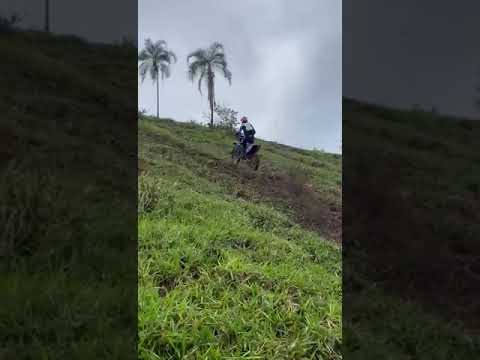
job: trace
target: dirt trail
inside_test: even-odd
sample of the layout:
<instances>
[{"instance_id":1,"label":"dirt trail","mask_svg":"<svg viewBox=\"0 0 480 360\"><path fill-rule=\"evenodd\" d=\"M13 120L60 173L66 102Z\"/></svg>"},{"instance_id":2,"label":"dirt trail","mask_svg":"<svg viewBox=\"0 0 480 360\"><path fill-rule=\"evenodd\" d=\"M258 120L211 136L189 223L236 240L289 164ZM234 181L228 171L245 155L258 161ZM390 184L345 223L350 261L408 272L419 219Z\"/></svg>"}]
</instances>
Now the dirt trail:
<instances>
[{"instance_id":1,"label":"dirt trail","mask_svg":"<svg viewBox=\"0 0 480 360\"><path fill-rule=\"evenodd\" d=\"M231 161L220 161L211 159L209 164L215 171L210 174L212 181L217 181L219 173L225 176L229 182L233 180L235 195L250 201L255 200L272 202L280 206L288 208L293 214L296 222L304 227L340 244L342 243L342 209L341 205L330 203L321 197L319 193L315 191L307 176L298 173L294 175L273 171L262 165L259 171L254 171L241 163L238 168L232 166ZM143 159L138 160L138 172L142 175L148 168L148 163Z\"/></svg>"},{"instance_id":2,"label":"dirt trail","mask_svg":"<svg viewBox=\"0 0 480 360\"><path fill-rule=\"evenodd\" d=\"M288 207L294 214L295 221L310 230L315 231L329 239L333 240L340 245L342 241L342 210L341 206L326 202L313 188L308 179L301 176L295 176L283 173L274 173L245 171L241 170L237 175L239 181L242 186L252 190L261 198ZM236 196L247 197L241 191Z\"/></svg>"}]
</instances>

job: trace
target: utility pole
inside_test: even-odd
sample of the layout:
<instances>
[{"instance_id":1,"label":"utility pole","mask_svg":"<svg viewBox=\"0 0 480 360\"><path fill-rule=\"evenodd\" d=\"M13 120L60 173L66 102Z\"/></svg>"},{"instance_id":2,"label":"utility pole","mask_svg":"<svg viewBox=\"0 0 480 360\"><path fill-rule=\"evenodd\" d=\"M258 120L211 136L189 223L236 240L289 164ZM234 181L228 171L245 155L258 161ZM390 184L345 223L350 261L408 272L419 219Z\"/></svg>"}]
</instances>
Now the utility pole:
<instances>
[{"instance_id":1,"label":"utility pole","mask_svg":"<svg viewBox=\"0 0 480 360\"><path fill-rule=\"evenodd\" d=\"M45 0L45 30L46 32L50 32L50 0Z\"/></svg>"}]
</instances>

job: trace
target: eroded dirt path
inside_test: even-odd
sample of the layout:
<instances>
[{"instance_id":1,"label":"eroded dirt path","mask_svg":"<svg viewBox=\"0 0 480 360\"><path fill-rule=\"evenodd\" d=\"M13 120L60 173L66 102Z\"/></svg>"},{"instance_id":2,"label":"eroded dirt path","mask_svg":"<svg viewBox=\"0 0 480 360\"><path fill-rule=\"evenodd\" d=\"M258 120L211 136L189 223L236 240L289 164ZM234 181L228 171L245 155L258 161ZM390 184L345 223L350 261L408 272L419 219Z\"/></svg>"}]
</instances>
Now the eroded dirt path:
<instances>
[{"instance_id":1,"label":"eroded dirt path","mask_svg":"<svg viewBox=\"0 0 480 360\"><path fill-rule=\"evenodd\" d=\"M340 245L342 241L342 208L337 204L330 203L321 197L319 193L314 190L313 186L309 184L308 179L304 179L300 176L293 176L288 174L276 172L272 173L266 171L255 172L243 169L240 169L237 173L236 179L246 191L242 192L242 190L237 191L237 196L249 199L248 193L252 191L262 200L270 201L281 206L287 207L294 215L294 220L305 228L316 232L330 240L334 241Z\"/></svg>"}]
</instances>

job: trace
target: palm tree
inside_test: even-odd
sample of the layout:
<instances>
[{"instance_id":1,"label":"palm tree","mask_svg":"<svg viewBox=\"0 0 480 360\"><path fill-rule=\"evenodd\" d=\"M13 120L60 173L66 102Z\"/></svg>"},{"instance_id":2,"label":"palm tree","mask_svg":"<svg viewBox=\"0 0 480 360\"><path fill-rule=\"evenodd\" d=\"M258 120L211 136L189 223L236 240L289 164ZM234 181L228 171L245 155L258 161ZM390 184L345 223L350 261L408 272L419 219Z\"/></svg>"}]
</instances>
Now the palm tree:
<instances>
[{"instance_id":1,"label":"palm tree","mask_svg":"<svg viewBox=\"0 0 480 360\"><path fill-rule=\"evenodd\" d=\"M230 86L231 84L232 73L228 68L223 45L215 41L208 49L198 49L187 56L188 74L189 79L193 82L196 77L198 77L198 88L201 95L202 95L202 81L205 81L207 88L211 114L210 119L210 126L213 127L213 116L215 100L214 86L215 70L221 71L223 75L229 82Z\"/></svg>"},{"instance_id":2,"label":"palm tree","mask_svg":"<svg viewBox=\"0 0 480 360\"><path fill-rule=\"evenodd\" d=\"M45 30L46 32L50 32L50 0L45 0L45 22L44 27L45 25Z\"/></svg>"},{"instance_id":3,"label":"palm tree","mask_svg":"<svg viewBox=\"0 0 480 360\"><path fill-rule=\"evenodd\" d=\"M163 40L153 43L151 39L145 39L145 48L139 53L138 60L141 62L139 68L140 75L143 82L148 72L152 80L156 82L157 94L157 119L159 116L159 75L161 74L162 81L166 78L170 77L170 64L177 61L176 55L171 51L168 50L167 43Z\"/></svg>"}]
</instances>

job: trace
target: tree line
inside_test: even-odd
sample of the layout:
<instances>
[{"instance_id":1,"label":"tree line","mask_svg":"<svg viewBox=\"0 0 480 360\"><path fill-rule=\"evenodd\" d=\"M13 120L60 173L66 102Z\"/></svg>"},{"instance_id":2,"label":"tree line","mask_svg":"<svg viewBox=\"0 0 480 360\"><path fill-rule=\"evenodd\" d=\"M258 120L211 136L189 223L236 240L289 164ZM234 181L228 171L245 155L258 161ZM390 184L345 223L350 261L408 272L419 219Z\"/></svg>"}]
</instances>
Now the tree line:
<instances>
[{"instance_id":1,"label":"tree line","mask_svg":"<svg viewBox=\"0 0 480 360\"><path fill-rule=\"evenodd\" d=\"M186 75L191 82L198 81L198 90L202 96L202 86L206 86L210 110L210 126L213 127L213 116L215 109L215 77L218 72L231 84L232 74L228 67L224 47L221 43L215 42L207 48L200 48L190 53L186 58L188 70ZM157 106L157 119L159 116L159 79L163 80L170 77L171 73L170 68L172 64L177 62L177 57L173 51L169 50L166 41L162 40L154 42L150 39L146 39L144 47L139 53L138 60L140 62L139 71L142 83L148 75L156 84Z\"/></svg>"}]
</instances>

